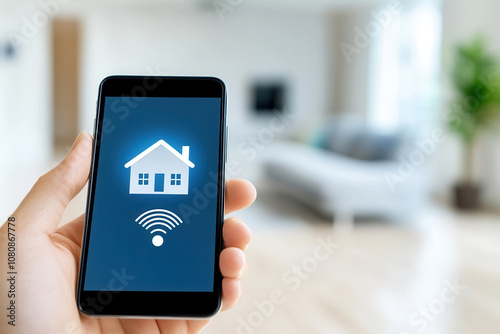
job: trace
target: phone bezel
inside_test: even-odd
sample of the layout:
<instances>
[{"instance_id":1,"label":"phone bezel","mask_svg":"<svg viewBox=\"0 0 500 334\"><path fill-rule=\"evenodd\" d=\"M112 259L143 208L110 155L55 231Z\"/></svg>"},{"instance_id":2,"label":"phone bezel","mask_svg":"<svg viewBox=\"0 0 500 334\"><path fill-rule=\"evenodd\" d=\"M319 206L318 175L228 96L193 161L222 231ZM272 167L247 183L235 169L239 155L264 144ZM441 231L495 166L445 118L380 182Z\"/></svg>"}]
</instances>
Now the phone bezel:
<instances>
[{"instance_id":1,"label":"phone bezel","mask_svg":"<svg viewBox=\"0 0 500 334\"><path fill-rule=\"evenodd\" d=\"M177 77L155 76L111 76L104 79L100 84L97 105L97 113L94 126L94 142L92 156L92 163L89 182L80 267L77 292L77 302L79 310L85 314L93 316L146 317L159 318L163 317L202 318L211 317L219 311L221 306L222 278L219 267L219 255L223 247L222 236L222 228L224 217L225 168L226 150L226 88L222 80L214 77ZM99 161L100 144L102 133L105 98L113 96L158 97L215 97L221 99L219 146L219 173L217 202L216 245L214 264L214 286L212 292L184 292L104 291L83 291L88 251L88 244L92 222L91 220L96 186L95 182ZM87 308L85 302L92 300L99 302L100 298L103 302L96 305L91 309Z\"/></svg>"}]
</instances>

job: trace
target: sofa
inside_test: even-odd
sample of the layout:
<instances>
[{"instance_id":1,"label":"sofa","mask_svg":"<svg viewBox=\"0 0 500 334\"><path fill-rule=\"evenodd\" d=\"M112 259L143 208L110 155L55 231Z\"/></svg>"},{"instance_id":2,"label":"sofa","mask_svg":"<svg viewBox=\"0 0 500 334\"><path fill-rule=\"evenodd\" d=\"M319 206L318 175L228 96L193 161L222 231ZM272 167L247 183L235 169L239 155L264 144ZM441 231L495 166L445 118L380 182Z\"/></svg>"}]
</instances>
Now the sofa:
<instances>
[{"instance_id":1,"label":"sofa","mask_svg":"<svg viewBox=\"0 0 500 334\"><path fill-rule=\"evenodd\" d=\"M425 165L418 167L409 175L402 177L398 172L404 159L412 149L411 136L396 134L389 135L376 133L361 125L355 126L347 126L336 123L326 127L319 140L304 142L293 140L283 140L275 143L268 148L263 163L264 176L267 184L272 185L273 191L280 195L291 197L309 206L325 216L364 217L384 217L390 219L405 219L418 212L425 203L427 197L427 187L425 183Z\"/></svg>"}]
</instances>

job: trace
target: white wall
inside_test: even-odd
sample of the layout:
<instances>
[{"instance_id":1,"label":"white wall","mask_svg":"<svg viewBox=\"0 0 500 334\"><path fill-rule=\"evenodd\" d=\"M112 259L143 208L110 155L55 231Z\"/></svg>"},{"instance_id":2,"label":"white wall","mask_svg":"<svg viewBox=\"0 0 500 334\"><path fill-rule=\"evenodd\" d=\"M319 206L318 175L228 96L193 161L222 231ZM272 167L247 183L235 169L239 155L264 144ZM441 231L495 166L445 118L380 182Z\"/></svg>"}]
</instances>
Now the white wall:
<instances>
[{"instance_id":1,"label":"white wall","mask_svg":"<svg viewBox=\"0 0 500 334\"><path fill-rule=\"evenodd\" d=\"M283 78L289 81L291 90L289 107L304 120L326 110L326 75L325 24L321 14L289 11L261 10L242 7L227 15L223 22L214 12L184 7L153 6L148 8L130 7L115 11L102 11L90 13L84 22L83 46L81 128L90 131L95 111L95 102L99 81L109 74L148 74L147 68L159 69L161 74L174 75L208 75L219 76L226 82L228 89L228 120L234 132L242 135L256 131L265 125L266 120L255 121L248 108L248 88L253 79L261 77L268 78Z\"/></svg>"},{"instance_id":2,"label":"white wall","mask_svg":"<svg viewBox=\"0 0 500 334\"><path fill-rule=\"evenodd\" d=\"M8 60L4 58L0 58L0 152L1 156L0 165L0 225L12 213L41 173L47 169L51 161L52 151L51 75L50 25L42 27L19 47L19 52L14 59ZM4 17L0 13L0 34L3 43L8 33L20 34L22 29L22 17L27 17L37 11L37 6L25 8L21 11L10 10L8 17Z\"/></svg>"},{"instance_id":3,"label":"white wall","mask_svg":"<svg viewBox=\"0 0 500 334\"><path fill-rule=\"evenodd\" d=\"M336 86L331 90L332 100L330 101L331 109L336 113L348 113L348 115L364 120L368 109L368 87L370 55L371 43L366 48L362 48L358 54L353 54L348 60L342 51L339 43L346 43L350 45L355 45L354 41L356 36L355 28L359 27L364 30L365 24L371 20L370 13L371 7L364 7L355 9L342 11L331 16L332 25L332 34L335 34L337 43L334 46L334 58L337 70L330 73Z\"/></svg>"}]
</instances>

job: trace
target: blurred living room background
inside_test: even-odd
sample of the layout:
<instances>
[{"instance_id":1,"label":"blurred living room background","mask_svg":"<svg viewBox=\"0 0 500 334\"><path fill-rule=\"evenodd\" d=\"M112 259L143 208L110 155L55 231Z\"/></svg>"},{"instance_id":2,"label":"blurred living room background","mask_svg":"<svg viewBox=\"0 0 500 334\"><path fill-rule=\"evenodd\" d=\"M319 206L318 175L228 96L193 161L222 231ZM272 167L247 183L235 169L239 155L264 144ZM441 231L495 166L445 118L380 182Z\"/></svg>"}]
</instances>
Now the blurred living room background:
<instances>
[{"instance_id":1,"label":"blurred living room background","mask_svg":"<svg viewBox=\"0 0 500 334\"><path fill-rule=\"evenodd\" d=\"M251 266L240 305L220 315L207 328L205 333L495 333L500 327L500 132L496 118L500 108L500 34L500 2L492 0L203 0L0 0L0 213L5 221L40 175L61 161L80 130L92 133L98 84L107 75L122 74L217 76L227 83L229 139L227 177L250 179L258 187L259 197L252 207L237 214L252 228L254 239L248 251ZM85 189L68 208L62 224L84 212L86 193Z\"/></svg>"}]
</instances>

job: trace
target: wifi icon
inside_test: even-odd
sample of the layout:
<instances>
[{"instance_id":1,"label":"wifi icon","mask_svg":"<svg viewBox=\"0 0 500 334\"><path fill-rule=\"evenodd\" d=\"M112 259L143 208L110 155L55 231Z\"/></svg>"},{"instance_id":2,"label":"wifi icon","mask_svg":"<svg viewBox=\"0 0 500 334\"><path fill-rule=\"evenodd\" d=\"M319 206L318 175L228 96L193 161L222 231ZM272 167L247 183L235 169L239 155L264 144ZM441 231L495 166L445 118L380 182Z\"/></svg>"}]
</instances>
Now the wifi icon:
<instances>
[{"instance_id":1,"label":"wifi icon","mask_svg":"<svg viewBox=\"0 0 500 334\"><path fill-rule=\"evenodd\" d=\"M161 234L167 234L167 228L170 232L184 222L174 213L170 211L162 209L155 209L146 212L140 215L135 221L145 229L151 233L149 234L157 234L152 238L152 242L154 246L159 247L165 242Z\"/></svg>"}]
</instances>

